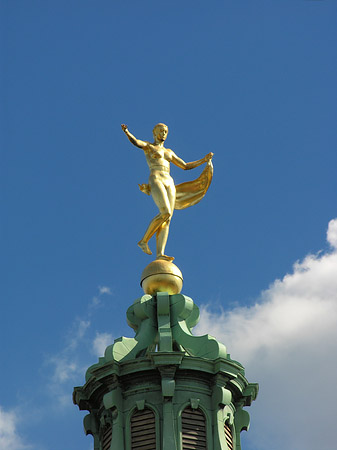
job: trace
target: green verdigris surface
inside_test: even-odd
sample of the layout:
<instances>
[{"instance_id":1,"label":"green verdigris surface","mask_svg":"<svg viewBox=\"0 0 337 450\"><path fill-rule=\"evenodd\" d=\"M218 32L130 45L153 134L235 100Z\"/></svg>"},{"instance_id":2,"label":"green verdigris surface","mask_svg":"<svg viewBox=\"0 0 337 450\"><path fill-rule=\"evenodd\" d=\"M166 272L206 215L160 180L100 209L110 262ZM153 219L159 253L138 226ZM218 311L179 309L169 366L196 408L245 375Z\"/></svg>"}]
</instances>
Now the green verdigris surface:
<instances>
[{"instance_id":1,"label":"green verdigris surface","mask_svg":"<svg viewBox=\"0 0 337 450\"><path fill-rule=\"evenodd\" d=\"M156 419L157 450L182 450L181 412L188 406L194 409L200 409L206 417L208 450L228 450L224 429L225 423L232 429L234 449L240 450L240 431L249 429L249 413L242 408L249 405L256 397L258 390L257 384L248 383L244 375L244 368L240 363L231 360L224 345L211 336L194 336L191 331L199 319L199 310L191 298L181 294L171 295L158 292L156 296L144 295L135 301L127 312L127 322L136 332L134 339L122 337L106 348L105 355L94 365L87 370L85 386L74 388L74 402L81 409L90 410L84 421L86 433L94 436L94 450L102 450L102 431L108 426L112 427L112 439L110 449L123 450L131 450L130 420L133 413L148 408L154 412Z\"/></svg>"},{"instance_id":2,"label":"green verdigris surface","mask_svg":"<svg viewBox=\"0 0 337 450\"><path fill-rule=\"evenodd\" d=\"M174 295L170 296L166 293L157 293L155 302L153 297L149 295L145 295L135 301L135 303L127 310L127 317L128 323L136 332L135 338L127 338L123 337L119 339L111 346L106 349L105 357L110 359L110 354L115 361L124 361L132 359L145 355L147 351L153 350L157 344L159 351L173 352L173 345L176 350L184 351L191 356L197 356L209 359L215 359L219 357L226 358L226 350L225 346L217 342L216 339L208 335L198 337L192 335L191 330L198 322L199 318L199 309L194 303L192 299L181 294Z\"/></svg>"}]
</instances>

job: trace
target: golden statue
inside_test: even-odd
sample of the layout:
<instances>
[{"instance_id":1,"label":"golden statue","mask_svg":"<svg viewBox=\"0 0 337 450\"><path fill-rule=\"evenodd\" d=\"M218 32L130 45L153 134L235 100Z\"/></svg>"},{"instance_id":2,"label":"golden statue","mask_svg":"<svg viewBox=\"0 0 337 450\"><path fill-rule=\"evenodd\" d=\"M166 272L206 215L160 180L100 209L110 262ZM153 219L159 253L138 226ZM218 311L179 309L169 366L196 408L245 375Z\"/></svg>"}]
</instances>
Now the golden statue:
<instances>
[{"instance_id":1,"label":"golden statue","mask_svg":"<svg viewBox=\"0 0 337 450\"><path fill-rule=\"evenodd\" d=\"M151 255L152 253L148 245L149 240L156 232L156 259L169 261L173 261L174 257L171 257L164 254L169 231L169 227L174 209L183 209L198 203L204 196L207 191L212 179L213 173L212 158L214 153L209 153L202 159L192 162L186 163L171 150L164 147L164 143L168 134L168 128L165 124L159 123L153 129L154 142L152 143L135 138L128 130L127 125L121 124L122 129L132 144L144 151L147 163L150 170L149 184L138 185L143 193L151 195L159 210L159 214L153 218L142 239L138 242L138 246L147 254ZM174 182L170 175L170 162L186 171L198 167L204 163L208 163L199 178L193 181L183 183L175 186Z\"/></svg>"}]
</instances>

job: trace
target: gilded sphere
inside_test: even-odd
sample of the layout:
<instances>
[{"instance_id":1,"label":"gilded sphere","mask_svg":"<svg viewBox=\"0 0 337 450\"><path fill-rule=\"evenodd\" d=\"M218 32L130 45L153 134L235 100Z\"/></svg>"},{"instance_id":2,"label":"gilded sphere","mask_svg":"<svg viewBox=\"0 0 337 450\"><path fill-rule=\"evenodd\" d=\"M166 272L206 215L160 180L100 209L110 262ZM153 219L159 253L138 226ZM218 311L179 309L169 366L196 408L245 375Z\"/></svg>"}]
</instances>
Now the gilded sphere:
<instances>
[{"instance_id":1,"label":"gilded sphere","mask_svg":"<svg viewBox=\"0 0 337 450\"><path fill-rule=\"evenodd\" d=\"M179 268L171 262L163 260L155 260L148 265L143 271L141 277L141 285L145 294L155 295L158 292L167 292L171 295L180 293L183 285L183 277Z\"/></svg>"}]
</instances>

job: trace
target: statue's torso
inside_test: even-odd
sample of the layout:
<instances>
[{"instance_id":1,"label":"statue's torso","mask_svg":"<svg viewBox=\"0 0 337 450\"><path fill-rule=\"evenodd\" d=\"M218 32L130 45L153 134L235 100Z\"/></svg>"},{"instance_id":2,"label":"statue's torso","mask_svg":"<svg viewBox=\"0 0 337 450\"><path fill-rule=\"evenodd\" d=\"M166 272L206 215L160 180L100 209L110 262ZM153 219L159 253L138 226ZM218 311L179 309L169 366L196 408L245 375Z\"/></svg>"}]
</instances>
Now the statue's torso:
<instances>
[{"instance_id":1,"label":"statue's torso","mask_svg":"<svg viewBox=\"0 0 337 450\"><path fill-rule=\"evenodd\" d=\"M150 170L150 174L149 183L153 182L160 181L166 184L164 185L174 183L170 175L171 150L155 145L149 143L148 147L145 151L146 160Z\"/></svg>"}]
</instances>

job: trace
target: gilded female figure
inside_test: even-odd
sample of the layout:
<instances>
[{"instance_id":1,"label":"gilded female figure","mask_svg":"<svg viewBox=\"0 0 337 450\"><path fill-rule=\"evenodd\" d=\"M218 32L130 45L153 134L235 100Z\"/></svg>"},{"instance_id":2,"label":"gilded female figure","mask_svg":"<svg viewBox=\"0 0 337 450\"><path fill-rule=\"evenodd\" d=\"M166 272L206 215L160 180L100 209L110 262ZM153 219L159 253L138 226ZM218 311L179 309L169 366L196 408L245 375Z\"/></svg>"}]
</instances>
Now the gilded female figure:
<instances>
[{"instance_id":1,"label":"gilded female figure","mask_svg":"<svg viewBox=\"0 0 337 450\"><path fill-rule=\"evenodd\" d=\"M142 239L138 242L138 246L147 254L151 255L152 253L148 245L149 240L156 233L157 248L156 255L157 259L162 259L171 261L175 258L165 255L165 248L168 236L170 223L174 209L182 209L195 204L200 201L205 194L211 182L213 171L213 167L211 161L214 153L209 153L202 159L192 162L186 163L180 158L170 149L165 148L164 144L168 134L168 128L165 124L159 123L153 129L154 143L139 140L128 131L127 125L121 125L124 132L132 144L144 151L147 163L150 170L149 183L140 185L140 189L147 194L151 195L159 210L159 214L152 219ZM186 171L197 167L204 163L208 164L198 179L175 186L174 182L170 175L170 162Z\"/></svg>"}]
</instances>

